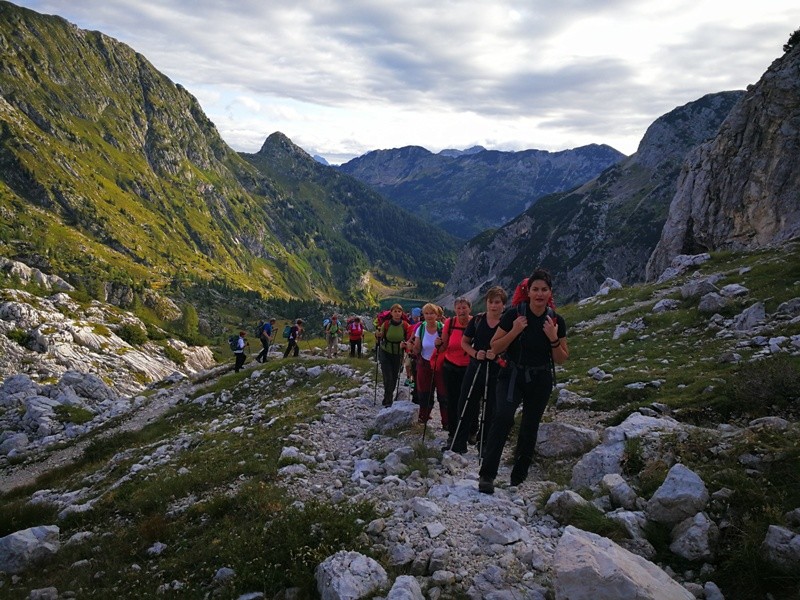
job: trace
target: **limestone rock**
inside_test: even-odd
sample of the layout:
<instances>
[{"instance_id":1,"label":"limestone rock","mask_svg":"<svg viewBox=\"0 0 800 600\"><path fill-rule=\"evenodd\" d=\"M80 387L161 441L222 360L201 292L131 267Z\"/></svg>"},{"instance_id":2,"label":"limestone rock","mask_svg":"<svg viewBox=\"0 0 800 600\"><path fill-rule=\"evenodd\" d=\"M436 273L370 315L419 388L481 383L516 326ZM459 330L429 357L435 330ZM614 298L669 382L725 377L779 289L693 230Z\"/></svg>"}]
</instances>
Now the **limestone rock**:
<instances>
[{"instance_id":1,"label":"limestone rock","mask_svg":"<svg viewBox=\"0 0 800 600\"><path fill-rule=\"evenodd\" d=\"M761 248L790 239L800 234L800 161L781 158L796 155L800 146L800 79L796 76L800 63L800 46L796 46L774 61L758 83L750 88L724 121L716 137L689 155L683 167L661 236L647 266L647 279L653 280L662 272L672 257L679 253L726 249Z\"/></svg>"},{"instance_id":2,"label":"limestone rock","mask_svg":"<svg viewBox=\"0 0 800 600\"><path fill-rule=\"evenodd\" d=\"M670 469L664 482L655 492L647 504L646 511L649 519L657 522L676 524L696 514L704 509L709 499L709 493L702 479L695 473L678 462Z\"/></svg>"},{"instance_id":3,"label":"limestone rock","mask_svg":"<svg viewBox=\"0 0 800 600\"><path fill-rule=\"evenodd\" d=\"M568 526L557 546L554 559L555 583L555 600L619 600L623 598L634 598L638 600L693 600L694 596L654 564L620 547L609 539Z\"/></svg>"},{"instance_id":4,"label":"limestone rock","mask_svg":"<svg viewBox=\"0 0 800 600\"><path fill-rule=\"evenodd\" d=\"M318 591L322 600L356 600L374 595L378 590L388 587L389 580L386 572L381 565L374 560L356 552L341 551L328 558L318 565L315 571L315 576Z\"/></svg>"},{"instance_id":5,"label":"limestone rock","mask_svg":"<svg viewBox=\"0 0 800 600\"><path fill-rule=\"evenodd\" d=\"M536 446L536 453L545 457L561 457L581 455L599 443L600 437L596 431L558 422L540 424Z\"/></svg>"},{"instance_id":6,"label":"limestone rock","mask_svg":"<svg viewBox=\"0 0 800 600\"><path fill-rule=\"evenodd\" d=\"M60 548L59 535L60 530L56 525L40 526L15 532L0 539L0 571L14 574L19 573L33 564L49 557L56 553Z\"/></svg>"}]
</instances>

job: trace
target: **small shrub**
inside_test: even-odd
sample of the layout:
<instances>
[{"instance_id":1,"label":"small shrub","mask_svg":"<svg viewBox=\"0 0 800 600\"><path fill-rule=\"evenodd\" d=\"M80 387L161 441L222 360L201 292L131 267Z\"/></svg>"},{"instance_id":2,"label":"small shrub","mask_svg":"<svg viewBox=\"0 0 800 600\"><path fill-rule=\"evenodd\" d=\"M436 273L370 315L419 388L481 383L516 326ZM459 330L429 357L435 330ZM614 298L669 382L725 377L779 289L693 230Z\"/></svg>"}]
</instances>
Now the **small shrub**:
<instances>
[{"instance_id":1,"label":"small shrub","mask_svg":"<svg viewBox=\"0 0 800 600\"><path fill-rule=\"evenodd\" d=\"M661 485L665 480L669 470L668 465L662 461L658 460L647 463L639 473L640 493L642 497L649 498Z\"/></svg>"},{"instance_id":2,"label":"small shrub","mask_svg":"<svg viewBox=\"0 0 800 600\"><path fill-rule=\"evenodd\" d=\"M140 345L145 343L148 339L146 331L137 325L130 323L124 323L116 332L118 336L131 345Z\"/></svg>"},{"instance_id":3,"label":"small shrub","mask_svg":"<svg viewBox=\"0 0 800 600\"><path fill-rule=\"evenodd\" d=\"M55 415L58 421L62 423L67 423L82 424L91 421L94 416L92 412L82 407L67 405L62 404L54 408Z\"/></svg>"},{"instance_id":4,"label":"small shrub","mask_svg":"<svg viewBox=\"0 0 800 600\"><path fill-rule=\"evenodd\" d=\"M166 345L164 348L164 353L166 357L173 362L179 365L184 365L186 361L186 357L177 349L170 345Z\"/></svg>"},{"instance_id":5,"label":"small shrub","mask_svg":"<svg viewBox=\"0 0 800 600\"><path fill-rule=\"evenodd\" d=\"M10 330L6 335L9 339L17 343L22 347L27 349L29 344L32 342L33 338L26 330L15 328Z\"/></svg>"},{"instance_id":6,"label":"small shrub","mask_svg":"<svg viewBox=\"0 0 800 600\"><path fill-rule=\"evenodd\" d=\"M629 438L625 440L625 445L622 460L623 473L628 476L636 476L645 466L645 462L643 456L642 439L638 438Z\"/></svg>"},{"instance_id":7,"label":"small shrub","mask_svg":"<svg viewBox=\"0 0 800 600\"><path fill-rule=\"evenodd\" d=\"M743 364L735 375L729 378L722 387L722 397L718 398L715 408L725 416L744 414L750 416L762 416L774 414L774 408L786 408L793 404L800 405L800 360L785 354L781 354L770 358Z\"/></svg>"},{"instance_id":8,"label":"small shrub","mask_svg":"<svg viewBox=\"0 0 800 600\"><path fill-rule=\"evenodd\" d=\"M576 507L570 516L569 520L571 524L586 531L592 532L615 541L619 541L629 538L627 532L622 524L610 519L598 508L591 504L588 504Z\"/></svg>"},{"instance_id":9,"label":"small shrub","mask_svg":"<svg viewBox=\"0 0 800 600\"><path fill-rule=\"evenodd\" d=\"M103 335L101 336L109 337L112 333L109 328L102 324L94 324L92 328L93 332L98 335Z\"/></svg>"}]
</instances>

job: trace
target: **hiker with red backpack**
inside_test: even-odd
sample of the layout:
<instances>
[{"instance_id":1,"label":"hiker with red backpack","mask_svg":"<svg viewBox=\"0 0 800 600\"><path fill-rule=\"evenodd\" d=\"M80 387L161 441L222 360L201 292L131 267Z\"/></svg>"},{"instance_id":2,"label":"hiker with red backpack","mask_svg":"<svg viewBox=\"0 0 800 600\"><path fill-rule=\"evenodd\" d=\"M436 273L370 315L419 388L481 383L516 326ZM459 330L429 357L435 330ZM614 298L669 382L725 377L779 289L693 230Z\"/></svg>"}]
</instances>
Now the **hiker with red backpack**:
<instances>
[{"instance_id":1,"label":"hiker with red backpack","mask_svg":"<svg viewBox=\"0 0 800 600\"><path fill-rule=\"evenodd\" d=\"M490 494L494 492L494 485L506 440L513 425L516 409L522 402L522 415L510 479L511 486L520 485L526 478L534 454L539 424L555 384L555 364L563 364L569 356L566 338L567 330L565 320L552 309L552 281L549 272L538 268L526 281L527 300L506 310L491 341L491 350L497 354L503 353L506 364L500 371L496 391L497 397L493 422L489 432L485 458L479 472L478 491Z\"/></svg>"},{"instance_id":2,"label":"hiker with red backpack","mask_svg":"<svg viewBox=\"0 0 800 600\"><path fill-rule=\"evenodd\" d=\"M472 318L470 314L471 302L462 296L454 300L454 308L455 316L446 319L442 331L442 347L444 355L442 367L442 372L445 384L447 402L447 413L451 417L448 422L448 439L444 447L448 450L452 445L458 423L458 407L463 379L471 358L462 347L461 340L464 332Z\"/></svg>"},{"instance_id":3,"label":"hiker with red backpack","mask_svg":"<svg viewBox=\"0 0 800 600\"><path fill-rule=\"evenodd\" d=\"M379 316L375 335L377 344L380 348L379 352L381 371L383 375L384 391L383 406L387 407L392 405L402 366L407 340L410 336L410 329L401 305L395 303L390 309L388 319L383 312Z\"/></svg>"},{"instance_id":4,"label":"hiker with red backpack","mask_svg":"<svg viewBox=\"0 0 800 600\"><path fill-rule=\"evenodd\" d=\"M496 285L488 290L485 296L486 312L474 316L461 337L461 346L471 359L464 376L458 406L459 420L451 449L454 452L462 454L467 452L467 444L476 435L481 455L485 455L485 444L488 432L491 426L494 409L497 378L500 367L495 360L496 356L491 349L490 343L496 331L508 297L504 289Z\"/></svg>"},{"instance_id":5,"label":"hiker with red backpack","mask_svg":"<svg viewBox=\"0 0 800 600\"><path fill-rule=\"evenodd\" d=\"M347 326L348 337L350 346L350 357L355 357L362 358L362 344L364 327L361 321L360 317L356 316L348 321Z\"/></svg>"},{"instance_id":6,"label":"hiker with red backpack","mask_svg":"<svg viewBox=\"0 0 800 600\"><path fill-rule=\"evenodd\" d=\"M429 303L423 306L422 311L423 321L418 327L415 335L413 351L417 357L416 388L417 397L420 405L419 416L419 423L428 423L434 404L434 389L438 396L441 419L443 428L447 430L449 425L446 390L441 366L436 360L442 355L437 354L440 347L444 351L441 338L442 324L438 319L439 307L433 304Z\"/></svg>"}]
</instances>

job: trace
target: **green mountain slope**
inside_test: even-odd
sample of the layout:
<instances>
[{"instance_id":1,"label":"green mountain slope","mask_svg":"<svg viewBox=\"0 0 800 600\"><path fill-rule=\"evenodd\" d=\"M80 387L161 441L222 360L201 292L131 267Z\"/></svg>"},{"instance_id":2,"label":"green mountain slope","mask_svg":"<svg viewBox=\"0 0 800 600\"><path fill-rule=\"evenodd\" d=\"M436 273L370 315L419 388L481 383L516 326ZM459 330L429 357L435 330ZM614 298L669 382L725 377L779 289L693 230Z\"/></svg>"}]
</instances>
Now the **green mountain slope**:
<instances>
[{"instance_id":1,"label":"green mountain slope","mask_svg":"<svg viewBox=\"0 0 800 600\"><path fill-rule=\"evenodd\" d=\"M0 2L0 214L0 254L60 275L98 297L109 283L160 289L172 283L172 290L189 284L255 291L271 298L370 301L373 293L367 274L369 270L411 281L430 270L417 262L404 237L393 237L388 245L404 260L395 260L376 251L382 240L372 238L364 245L307 230L314 223L324 222L326 211L315 183L280 176L281 167L254 166L226 145L193 96L159 72L139 53L103 34L81 30L62 20ZM354 185L350 191L353 204L379 204L374 194L361 198L362 189ZM302 214L292 219L289 206L304 208Z\"/></svg>"}]
</instances>

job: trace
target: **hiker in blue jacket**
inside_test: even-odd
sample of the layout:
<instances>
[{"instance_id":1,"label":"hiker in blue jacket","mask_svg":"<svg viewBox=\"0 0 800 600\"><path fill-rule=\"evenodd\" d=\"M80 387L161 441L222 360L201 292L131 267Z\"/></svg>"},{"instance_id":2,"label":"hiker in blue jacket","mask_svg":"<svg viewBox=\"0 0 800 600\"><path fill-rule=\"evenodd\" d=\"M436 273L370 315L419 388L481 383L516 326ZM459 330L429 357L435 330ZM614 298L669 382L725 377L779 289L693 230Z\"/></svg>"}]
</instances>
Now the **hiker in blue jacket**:
<instances>
[{"instance_id":1,"label":"hiker in blue jacket","mask_svg":"<svg viewBox=\"0 0 800 600\"><path fill-rule=\"evenodd\" d=\"M274 330L276 319L272 317L269 321L263 324L259 337L263 348L255 360L262 363L267 361L268 352L274 335Z\"/></svg>"},{"instance_id":2,"label":"hiker in blue jacket","mask_svg":"<svg viewBox=\"0 0 800 600\"><path fill-rule=\"evenodd\" d=\"M491 343L491 349L496 354L505 353L506 366L502 368L498 377L494 418L489 434L485 457L479 473L479 491L491 494L494 490L494 480L497 474L504 446L513 424L517 407L522 401L522 416L510 479L511 485L518 485L525 480L534 454L539 424L554 386L554 364L564 364L568 357L565 320L548 306L552 297L552 283L550 273L543 269L536 269L527 281L527 302L511 307L504 312Z\"/></svg>"}]
</instances>

